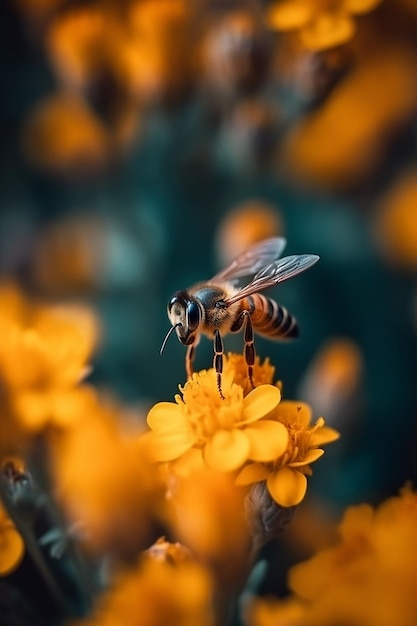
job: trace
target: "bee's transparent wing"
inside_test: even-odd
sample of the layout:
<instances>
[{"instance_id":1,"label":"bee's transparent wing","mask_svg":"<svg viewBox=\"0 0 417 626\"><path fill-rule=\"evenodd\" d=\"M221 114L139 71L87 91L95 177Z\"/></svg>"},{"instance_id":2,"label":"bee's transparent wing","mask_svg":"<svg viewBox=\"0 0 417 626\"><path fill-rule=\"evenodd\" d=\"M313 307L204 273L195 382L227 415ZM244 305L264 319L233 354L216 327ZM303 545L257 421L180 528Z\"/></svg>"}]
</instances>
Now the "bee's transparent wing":
<instances>
[{"instance_id":1,"label":"bee's transparent wing","mask_svg":"<svg viewBox=\"0 0 417 626\"><path fill-rule=\"evenodd\" d=\"M247 276L255 273L264 268L280 257L285 247L286 243L285 238L279 237L267 239L253 246L235 258L230 264L211 279L213 281L232 281L243 276Z\"/></svg>"},{"instance_id":2,"label":"bee's transparent wing","mask_svg":"<svg viewBox=\"0 0 417 626\"><path fill-rule=\"evenodd\" d=\"M257 273L249 284L243 287L235 294L226 300L226 305L228 306L252 294L273 286L285 281L303 272L311 267L318 261L320 257L316 255L292 255L283 258L272 263L263 268Z\"/></svg>"}]
</instances>

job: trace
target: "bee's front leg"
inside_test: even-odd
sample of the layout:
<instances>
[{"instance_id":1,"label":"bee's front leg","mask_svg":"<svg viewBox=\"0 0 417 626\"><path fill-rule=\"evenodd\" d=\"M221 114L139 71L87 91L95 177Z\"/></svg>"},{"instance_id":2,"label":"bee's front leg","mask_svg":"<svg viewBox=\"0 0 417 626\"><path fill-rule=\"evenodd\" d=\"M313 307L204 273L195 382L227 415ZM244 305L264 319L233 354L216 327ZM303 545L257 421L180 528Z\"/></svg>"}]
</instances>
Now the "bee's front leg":
<instances>
[{"instance_id":1,"label":"bee's front leg","mask_svg":"<svg viewBox=\"0 0 417 626\"><path fill-rule=\"evenodd\" d=\"M244 356L248 370L248 377L253 389L255 386L253 380L253 368L255 361L256 354L254 342L254 336L250 312L247 310L243 310L231 328L232 332L235 332L241 329L244 324Z\"/></svg>"},{"instance_id":2,"label":"bee's front leg","mask_svg":"<svg viewBox=\"0 0 417 626\"><path fill-rule=\"evenodd\" d=\"M192 345L188 345L186 354L185 363L186 368L187 380L191 380L193 373L193 362L195 354L195 344L190 344Z\"/></svg>"},{"instance_id":3,"label":"bee's front leg","mask_svg":"<svg viewBox=\"0 0 417 626\"><path fill-rule=\"evenodd\" d=\"M214 332L214 353L213 366L216 372L217 380L217 385L218 389L221 399L225 399L225 396L223 394L221 385L223 366L223 361L224 347L222 337L219 330L217 328Z\"/></svg>"}]
</instances>

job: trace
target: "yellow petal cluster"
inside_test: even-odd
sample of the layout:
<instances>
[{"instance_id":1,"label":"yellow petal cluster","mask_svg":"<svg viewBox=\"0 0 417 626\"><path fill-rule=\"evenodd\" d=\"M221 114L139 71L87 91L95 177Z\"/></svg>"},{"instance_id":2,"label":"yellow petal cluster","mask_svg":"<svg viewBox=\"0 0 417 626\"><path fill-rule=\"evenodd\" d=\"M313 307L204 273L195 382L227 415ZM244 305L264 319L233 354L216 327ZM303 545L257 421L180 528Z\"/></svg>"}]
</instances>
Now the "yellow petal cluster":
<instances>
[{"instance_id":1,"label":"yellow petal cluster","mask_svg":"<svg viewBox=\"0 0 417 626\"><path fill-rule=\"evenodd\" d=\"M177 468L183 473L189 473L193 468L204 465L212 469L222 471L232 471L239 468L250 459L258 461L268 460L280 455L287 448L288 434L284 426L275 420L264 419L279 403L281 396L279 389L269 384L260 385L245 396L241 386L233 382L233 372L227 371L223 378L223 386L224 400L220 397L217 387L215 370L211 369L197 373L180 389L181 393L175 396L175 402L161 402L152 407L146 419L151 430L148 440L154 459L160 462L178 462Z\"/></svg>"},{"instance_id":2,"label":"yellow petal cluster","mask_svg":"<svg viewBox=\"0 0 417 626\"><path fill-rule=\"evenodd\" d=\"M255 603L248 614L248 626L272 626L282 622L289 626L331 626L342 623L355 625L380 626L411 626L417 622L416 594L417 590L417 557L414 549L417 539L417 494L406 487L398 497L390 498L375 509L366 504L348 508L339 527L340 541L334 546L319 552L309 560L292 568L289 575L289 585L294 594L285 602L276 601Z\"/></svg>"},{"instance_id":3,"label":"yellow petal cluster","mask_svg":"<svg viewBox=\"0 0 417 626\"><path fill-rule=\"evenodd\" d=\"M293 401L283 401L267 419L272 419L285 426L288 433L288 443L284 452L273 461L249 463L242 469L237 478L237 484L244 485L260 482L265 480L270 494L277 504L284 507L289 507L297 505L303 500L307 489L307 480L306 476L312 473L310 465L325 453L319 446L334 441L339 437L339 433L333 429L325 426L324 418L320 418L312 425L310 424L312 415L310 407L304 403Z\"/></svg>"},{"instance_id":4,"label":"yellow petal cluster","mask_svg":"<svg viewBox=\"0 0 417 626\"><path fill-rule=\"evenodd\" d=\"M267 11L267 22L270 28L281 31L298 30L303 44L308 48L314 50L322 50L343 44L350 40L355 32L355 24L352 16L369 12L379 5L382 0L278 0L270 5Z\"/></svg>"},{"instance_id":5,"label":"yellow petal cluster","mask_svg":"<svg viewBox=\"0 0 417 626\"><path fill-rule=\"evenodd\" d=\"M88 369L89 359L97 337L97 328L94 316L87 310L75 307L46 307L29 302L17 291L10 287L2 287L0 291L0 331L2 338L0 345L0 376L2 383L1 405L3 417L0 429L0 450L13 453L26 436L34 435L50 424L62 426L74 422L92 392L80 384Z\"/></svg>"}]
</instances>

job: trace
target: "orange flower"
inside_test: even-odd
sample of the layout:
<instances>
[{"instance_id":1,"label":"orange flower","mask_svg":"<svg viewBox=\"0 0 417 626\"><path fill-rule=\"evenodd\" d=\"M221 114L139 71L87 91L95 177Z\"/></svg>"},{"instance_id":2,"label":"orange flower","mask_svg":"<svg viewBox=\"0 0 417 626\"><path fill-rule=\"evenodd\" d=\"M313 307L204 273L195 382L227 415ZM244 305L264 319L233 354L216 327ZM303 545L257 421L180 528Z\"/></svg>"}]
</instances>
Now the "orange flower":
<instances>
[{"instance_id":1,"label":"orange flower","mask_svg":"<svg viewBox=\"0 0 417 626\"><path fill-rule=\"evenodd\" d=\"M109 590L103 593L96 604L92 615L84 620L77 622L71 626L113 626L117 624L125 624L131 626L165 626L169 624L176 626L213 626L214 622L211 607L212 583L207 571L195 563L186 560L173 563L144 556L135 566L117 576Z\"/></svg>"},{"instance_id":2,"label":"orange flower","mask_svg":"<svg viewBox=\"0 0 417 626\"><path fill-rule=\"evenodd\" d=\"M229 585L239 579L247 563L249 545L249 533L244 513L244 490L237 489L232 474L203 469L186 478L174 479L171 483L170 497L175 513L172 525L181 542L189 547L199 560L214 570L217 579L221 579L223 584Z\"/></svg>"},{"instance_id":3,"label":"orange flower","mask_svg":"<svg viewBox=\"0 0 417 626\"><path fill-rule=\"evenodd\" d=\"M95 320L91 312L83 309L56 307L45 308L33 305L32 307L27 303L27 312L29 320L25 321L12 312L10 318L5 311L0 322L2 332L2 341L0 347L0 370L8 406L20 428L30 433L38 432L51 422L61 425L70 423L75 419L89 399L91 392L87 387L82 387L78 384L88 371L88 362L97 334Z\"/></svg>"},{"instance_id":4,"label":"orange flower","mask_svg":"<svg viewBox=\"0 0 417 626\"><path fill-rule=\"evenodd\" d=\"M261 385L245 396L242 387L233 382L233 372L229 371L224 374L223 387L225 399L221 399L217 387L215 370L211 369L194 374L181 390L182 396L176 394L175 403L165 402L158 403L150 410L147 420L152 431L147 438L155 460L162 462L179 461L182 473L189 473L191 469L204 464L210 468L222 471L232 471L239 468L249 459L262 461L274 458L286 449L288 436L285 427L277 421L262 419L276 407L280 400L280 391L271 385Z\"/></svg>"},{"instance_id":5,"label":"orange flower","mask_svg":"<svg viewBox=\"0 0 417 626\"><path fill-rule=\"evenodd\" d=\"M22 537L16 529L12 521L10 520L0 502L0 576L4 576L8 574L18 567L24 555L24 543Z\"/></svg>"},{"instance_id":6,"label":"orange flower","mask_svg":"<svg viewBox=\"0 0 417 626\"><path fill-rule=\"evenodd\" d=\"M283 454L272 461L264 463L258 462L248 464L238 475L237 484L244 485L266 480L269 492L277 504L286 507L294 506L300 503L304 497L307 489L307 482L306 475L311 475L312 471L310 465L325 453L319 446L333 441L339 437L337 431L325 426L324 418L319 418L314 425L310 427L311 415L311 408L302 402L284 401L273 411L273 418L285 426L289 435L287 447Z\"/></svg>"},{"instance_id":7,"label":"orange flower","mask_svg":"<svg viewBox=\"0 0 417 626\"><path fill-rule=\"evenodd\" d=\"M352 15L359 15L370 11L380 4L382 0L279 0L268 7L267 20L270 27L281 31L294 30L299 30L302 41L306 47L315 50L321 50L342 44L348 41L353 37L355 30L355 25Z\"/></svg>"},{"instance_id":8,"label":"orange flower","mask_svg":"<svg viewBox=\"0 0 417 626\"><path fill-rule=\"evenodd\" d=\"M417 570L417 557L413 548L417 540L417 494L409 489L404 489L399 497L388 499L375 510L366 504L348 508L339 527L340 539L336 545L319 552L309 560L292 568L289 575L289 584L294 594L285 602L254 603L250 611L249 626L271 626L278 623L284 623L289 626L330 626L341 623L372 626L412 626L417 620L416 590Z\"/></svg>"},{"instance_id":9,"label":"orange flower","mask_svg":"<svg viewBox=\"0 0 417 626\"><path fill-rule=\"evenodd\" d=\"M108 161L110 148L110 141L107 130L98 117L83 98L73 93L67 93L63 91L47 98L39 103L26 120L23 129L23 146L26 156L35 166L48 171L63 175L72 175L83 178L102 170Z\"/></svg>"},{"instance_id":10,"label":"orange flower","mask_svg":"<svg viewBox=\"0 0 417 626\"><path fill-rule=\"evenodd\" d=\"M142 445L142 440L134 436L124 437L121 427L121 410L117 406L98 402L96 398L92 398L75 427L56 432L50 439L51 469L57 496L71 523L82 521L87 531L87 547L95 553L105 552L124 557L130 557L148 544L153 528L153 522L164 515L163 486Z\"/></svg>"}]
</instances>

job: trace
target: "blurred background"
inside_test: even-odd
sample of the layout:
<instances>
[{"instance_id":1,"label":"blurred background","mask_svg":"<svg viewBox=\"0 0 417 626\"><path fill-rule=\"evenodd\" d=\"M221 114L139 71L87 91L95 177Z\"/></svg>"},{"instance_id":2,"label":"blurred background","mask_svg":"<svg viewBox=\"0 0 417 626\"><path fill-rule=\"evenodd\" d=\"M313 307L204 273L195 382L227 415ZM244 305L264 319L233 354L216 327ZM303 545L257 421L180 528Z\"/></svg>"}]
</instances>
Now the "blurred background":
<instances>
[{"instance_id":1,"label":"blurred background","mask_svg":"<svg viewBox=\"0 0 417 626\"><path fill-rule=\"evenodd\" d=\"M150 0L9 0L1 3L0 40L2 45L0 118L1 138L0 274L3 282L14 281L30 294L52 301L78 301L94 308L100 318L101 334L90 380L100 388L109 389L127 404L149 407L153 401L170 400L185 380L184 349L173 336L161 357L158 350L169 327L165 306L174 291L213 275L236 254L258 240L278 234L287 237L287 254L315 253L322 259L313 269L269 293L298 317L301 338L284 344L257 339L257 353L276 365L276 378L284 381L284 397L302 399L342 433L311 481L310 495L335 510L363 500L376 503L416 477L417 183L417 0L284 0L280 1ZM210 367L213 345L203 339L197 352L196 368ZM226 350L242 351L242 336L226 337Z\"/></svg>"}]
</instances>

